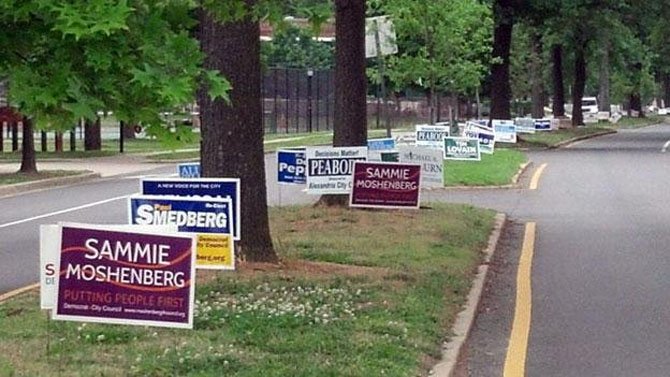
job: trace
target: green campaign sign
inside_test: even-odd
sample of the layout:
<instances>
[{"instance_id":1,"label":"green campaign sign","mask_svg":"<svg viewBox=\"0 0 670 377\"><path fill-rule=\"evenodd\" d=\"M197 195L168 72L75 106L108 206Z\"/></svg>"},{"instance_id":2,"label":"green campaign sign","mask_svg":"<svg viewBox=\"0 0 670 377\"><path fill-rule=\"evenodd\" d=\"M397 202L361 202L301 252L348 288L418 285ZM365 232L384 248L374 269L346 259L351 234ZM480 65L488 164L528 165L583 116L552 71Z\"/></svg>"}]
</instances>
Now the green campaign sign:
<instances>
[{"instance_id":1,"label":"green campaign sign","mask_svg":"<svg viewBox=\"0 0 670 377\"><path fill-rule=\"evenodd\" d=\"M479 141L478 139L457 137L444 137L444 159L453 160L461 160L478 161L481 159Z\"/></svg>"}]
</instances>

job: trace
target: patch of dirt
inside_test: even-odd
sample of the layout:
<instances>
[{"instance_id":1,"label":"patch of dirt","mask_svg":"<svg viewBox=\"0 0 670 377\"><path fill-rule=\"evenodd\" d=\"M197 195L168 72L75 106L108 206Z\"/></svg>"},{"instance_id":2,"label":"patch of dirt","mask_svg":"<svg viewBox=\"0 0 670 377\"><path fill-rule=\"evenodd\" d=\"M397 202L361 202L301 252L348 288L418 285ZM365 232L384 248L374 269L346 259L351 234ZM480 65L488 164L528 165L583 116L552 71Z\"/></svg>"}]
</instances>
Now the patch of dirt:
<instances>
[{"instance_id":1,"label":"patch of dirt","mask_svg":"<svg viewBox=\"0 0 670 377\"><path fill-rule=\"evenodd\" d=\"M291 277L328 277L332 276L345 277L367 276L374 278L381 279L390 275L392 271L386 268L372 267L349 265L325 262L317 262L302 260L285 260L278 264L246 262L237 262L235 271L198 270L197 277L198 283L208 282L214 280L219 276L223 274L235 274L241 277L253 277L261 275L269 275Z\"/></svg>"}]
</instances>

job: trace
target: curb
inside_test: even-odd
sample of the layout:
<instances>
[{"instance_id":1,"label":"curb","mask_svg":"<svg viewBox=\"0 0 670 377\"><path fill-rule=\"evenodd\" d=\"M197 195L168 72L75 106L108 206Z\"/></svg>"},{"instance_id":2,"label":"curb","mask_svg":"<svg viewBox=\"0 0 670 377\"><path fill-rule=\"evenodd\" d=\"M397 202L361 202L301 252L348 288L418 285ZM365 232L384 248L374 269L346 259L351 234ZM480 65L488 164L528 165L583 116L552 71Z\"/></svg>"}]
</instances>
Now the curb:
<instances>
[{"instance_id":1,"label":"curb","mask_svg":"<svg viewBox=\"0 0 670 377\"><path fill-rule=\"evenodd\" d=\"M56 186L64 186L79 183L100 177L100 173L90 172L77 175L63 177L59 177L27 182L8 185L4 186L0 186L0 197L14 195Z\"/></svg>"},{"instance_id":2,"label":"curb","mask_svg":"<svg viewBox=\"0 0 670 377\"><path fill-rule=\"evenodd\" d=\"M451 377L453 374L463 348L471 329L475 319L478 306L482 296L484 285L486 281L490 261L496 249L504 225L506 221L506 215L502 213L498 213L495 217L494 227L488 241L488 245L484 252L485 256L483 262L479 265L477 274L467 297L467 301L463 310L459 312L452 327L452 331L453 335L448 342L443 345L442 356L442 360L431 369L430 376L441 377Z\"/></svg>"},{"instance_id":3,"label":"curb","mask_svg":"<svg viewBox=\"0 0 670 377\"><path fill-rule=\"evenodd\" d=\"M547 147L547 149L556 149L567 146L570 144L580 141L589 139L605 135L617 133L617 130L606 130L599 132L587 135L585 135L562 141L558 143L551 146Z\"/></svg>"},{"instance_id":4,"label":"curb","mask_svg":"<svg viewBox=\"0 0 670 377\"><path fill-rule=\"evenodd\" d=\"M4 302L16 296L34 289L38 289L40 285L39 283L35 283L18 289L13 290L4 294L0 294L0 305Z\"/></svg>"}]
</instances>

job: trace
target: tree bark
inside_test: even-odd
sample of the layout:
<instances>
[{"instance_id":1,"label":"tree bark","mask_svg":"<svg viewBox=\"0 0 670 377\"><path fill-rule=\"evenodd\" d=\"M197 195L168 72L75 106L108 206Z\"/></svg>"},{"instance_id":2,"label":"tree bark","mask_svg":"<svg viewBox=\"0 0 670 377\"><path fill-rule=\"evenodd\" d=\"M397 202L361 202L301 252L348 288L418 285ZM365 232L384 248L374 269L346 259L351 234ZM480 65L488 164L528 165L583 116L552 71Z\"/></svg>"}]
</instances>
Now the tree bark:
<instances>
[{"instance_id":1,"label":"tree bark","mask_svg":"<svg viewBox=\"0 0 670 377\"><path fill-rule=\"evenodd\" d=\"M584 92L586 80L586 66L585 53L586 43L581 43L576 45L575 51L574 82L574 86L572 100L573 105L572 116L572 126L580 126L584 124L581 103Z\"/></svg>"},{"instance_id":2,"label":"tree bark","mask_svg":"<svg viewBox=\"0 0 670 377\"><path fill-rule=\"evenodd\" d=\"M85 121L84 130L84 147L85 151L96 151L101 150L102 143L101 140L101 124L99 116L95 121L87 120Z\"/></svg>"},{"instance_id":3,"label":"tree bark","mask_svg":"<svg viewBox=\"0 0 670 377\"><path fill-rule=\"evenodd\" d=\"M135 139L136 137L135 132L134 125L129 123L124 123L122 130L124 139L128 140L129 139Z\"/></svg>"},{"instance_id":4,"label":"tree bark","mask_svg":"<svg viewBox=\"0 0 670 377\"><path fill-rule=\"evenodd\" d=\"M670 73L663 73L662 75L663 91L664 107L670 107Z\"/></svg>"},{"instance_id":5,"label":"tree bark","mask_svg":"<svg viewBox=\"0 0 670 377\"><path fill-rule=\"evenodd\" d=\"M640 89L639 80L638 84L634 86L634 88L629 95L629 101L630 107L629 112L629 116L632 116L632 111L638 111L638 117L641 118L645 117L645 115L642 107L642 103ZM642 70L642 63L637 62L633 66L633 71L638 74L637 78L641 76L640 74Z\"/></svg>"},{"instance_id":6,"label":"tree bark","mask_svg":"<svg viewBox=\"0 0 670 377\"><path fill-rule=\"evenodd\" d=\"M198 14L200 23L198 32L201 48L206 55L204 68L218 70L231 82L230 104L220 99L212 101L204 87L199 90L198 98L202 120L201 169L204 177L235 177L241 179L241 240L237 248L239 258L247 261L276 263L279 259L273 247L269 226L264 159L261 95L260 28L257 20L249 15L239 21L220 23L207 10L199 9ZM249 9L255 5L255 0L245 0Z\"/></svg>"},{"instance_id":7,"label":"tree bark","mask_svg":"<svg viewBox=\"0 0 670 377\"><path fill-rule=\"evenodd\" d=\"M335 75L335 108L333 146L365 146L367 142L367 117L366 102L367 86L365 52L365 15L366 7L365 0L335 0L336 20ZM339 206L346 206L348 202L348 195L323 195L316 205Z\"/></svg>"},{"instance_id":8,"label":"tree bark","mask_svg":"<svg viewBox=\"0 0 670 377\"><path fill-rule=\"evenodd\" d=\"M553 97L552 110L554 117L565 117L565 95L563 81L562 51L562 45L554 45L552 48L552 71L553 93Z\"/></svg>"},{"instance_id":9,"label":"tree bark","mask_svg":"<svg viewBox=\"0 0 670 377\"><path fill-rule=\"evenodd\" d=\"M22 123L23 125L22 156L21 164L19 172L22 173L37 173L36 159L34 147L34 142L33 127L32 120L27 117L24 117Z\"/></svg>"},{"instance_id":10,"label":"tree bark","mask_svg":"<svg viewBox=\"0 0 670 377\"><path fill-rule=\"evenodd\" d=\"M57 131L55 134L54 144L55 150L55 152L63 152L63 133Z\"/></svg>"},{"instance_id":11,"label":"tree bark","mask_svg":"<svg viewBox=\"0 0 670 377\"><path fill-rule=\"evenodd\" d=\"M531 36L531 63L530 67L531 81L531 97L532 107L531 111L532 117L538 119L544 117L544 87L542 73L542 42L539 30L533 30Z\"/></svg>"},{"instance_id":12,"label":"tree bark","mask_svg":"<svg viewBox=\"0 0 670 377\"><path fill-rule=\"evenodd\" d=\"M600 61L599 82L598 107L599 111L610 112L610 55L611 43L608 35L605 32L601 57Z\"/></svg>"},{"instance_id":13,"label":"tree bark","mask_svg":"<svg viewBox=\"0 0 670 377\"><path fill-rule=\"evenodd\" d=\"M510 58L510 49L512 41L512 35L514 20L514 9L511 0L497 0L494 4L494 38L492 55L494 59L492 64L491 75L492 79L491 88L491 104L490 119L511 119L511 106L510 102L512 97L509 72Z\"/></svg>"}]
</instances>

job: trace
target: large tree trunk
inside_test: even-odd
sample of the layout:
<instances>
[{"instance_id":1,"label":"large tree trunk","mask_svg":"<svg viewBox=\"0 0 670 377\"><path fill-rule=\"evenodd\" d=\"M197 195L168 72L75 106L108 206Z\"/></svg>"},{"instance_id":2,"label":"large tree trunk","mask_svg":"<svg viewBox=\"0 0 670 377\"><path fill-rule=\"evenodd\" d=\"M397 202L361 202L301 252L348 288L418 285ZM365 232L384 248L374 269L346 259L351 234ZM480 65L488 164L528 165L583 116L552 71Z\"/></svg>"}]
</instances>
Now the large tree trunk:
<instances>
[{"instance_id":1,"label":"large tree trunk","mask_svg":"<svg viewBox=\"0 0 670 377\"><path fill-rule=\"evenodd\" d=\"M565 95L563 81L562 51L562 46L557 44L553 46L551 51L552 57L552 83L553 81L552 111L554 117L565 117Z\"/></svg>"},{"instance_id":2,"label":"large tree trunk","mask_svg":"<svg viewBox=\"0 0 670 377\"><path fill-rule=\"evenodd\" d=\"M34 147L34 142L33 127L32 120L27 117L24 117L22 123L23 130L22 151L22 158L19 173L37 173L36 159Z\"/></svg>"},{"instance_id":3,"label":"large tree trunk","mask_svg":"<svg viewBox=\"0 0 670 377\"><path fill-rule=\"evenodd\" d=\"M494 4L494 36L492 56L496 60L492 63L491 74L492 78L491 91L491 104L490 119L511 119L511 114L510 103L512 95L509 73L510 55L510 49L512 41L512 35L514 20L514 9L511 0L497 0Z\"/></svg>"},{"instance_id":4,"label":"large tree trunk","mask_svg":"<svg viewBox=\"0 0 670 377\"><path fill-rule=\"evenodd\" d=\"M90 120L86 119L84 127L84 147L85 151L96 151L101 150L102 145L101 138L101 124L99 116L95 121Z\"/></svg>"},{"instance_id":5,"label":"large tree trunk","mask_svg":"<svg viewBox=\"0 0 670 377\"><path fill-rule=\"evenodd\" d=\"M135 129L135 125L125 122L121 128L121 131L123 134L124 139L128 140L129 139L134 139L136 138Z\"/></svg>"},{"instance_id":6,"label":"large tree trunk","mask_svg":"<svg viewBox=\"0 0 670 377\"><path fill-rule=\"evenodd\" d=\"M199 14L200 27L198 32L202 50L206 55L204 66L208 69L216 69L229 80L233 89L229 92L230 104L220 99L212 101L203 87L199 92L198 97L202 119L201 168L204 177L235 177L241 179L241 241L237 249L240 258L247 261L276 263L278 259L272 244L269 227L263 142L263 126L261 120L261 91L260 30L258 21L250 16L238 21L221 24L206 10L200 9ZM247 7L253 7L255 0L246 0Z\"/></svg>"},{"instance_id":7,"label":"large tree trunk","mask_svg":"<svg viewBox=\"0 0 670 377\"><path fill-rule=\"evenodd\" d=\"M530 71L531 79L531 97L532 107L531 111L532 117L538 119L544 117L544 88L542 70L542 44L540 30L533 29L531 36L531 48L532 46Z\"/></svg>"},{"instance_id":8,"label":"large tree trunk","mask_svg":"<svg viewBox=\"0 0 670 377\"><path fill-rule=\"evenodd\" d=\"M598 106L599 111L610 112L610 51L611 45L609 37L606 32L605 34L601 54L599 77L599 83Z\"/></svg>"},{"instance_id":9,"label":"large tree trunk","mask_svg":"<svg viewBox=\"0 0 670 377\"><path fill-rule=\"evenodd\" d=\"M366 66L365 55L365 15L366 7L365 0L335 0L336 16L335 77L335 110L333 146L365 146L367 142L367 123L366 102L367 80L365 70ZM319 199L319 204L331 206L333 205L344 206L348 204L348 195L324 195Z\"/></svg>"},{"instance_id":10,"label":"large tree trunk","mask_svg":"<svg viewBox=\"0 0 670 377\"><path fill-rule=\"evenodd\" d=\"M572 115L572 126L579 126L584 124L581 103L584 92L586 79L586 68L585 51L586 43L576 44L575 52L574 81L574 85L572 99L573 106Z\"/></svg>"},{"instance_id":11,"label":"large tree trunk","mask_svg":"<svg viewBox=\"0 0 670 377\"><path fill-rule=\"evenodd\" d=\"M630 104L629 116L632 116L632 111L636 111L639 118L643 118L645 116L642 105L639 80L638 84L634 86L634 88L629 95L629 106ZM641 77L642 64L638 62L633 65L633 71L636 73L641 73L636 77Z\"/></svg>"}]
</instances>

